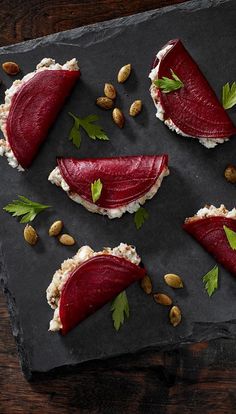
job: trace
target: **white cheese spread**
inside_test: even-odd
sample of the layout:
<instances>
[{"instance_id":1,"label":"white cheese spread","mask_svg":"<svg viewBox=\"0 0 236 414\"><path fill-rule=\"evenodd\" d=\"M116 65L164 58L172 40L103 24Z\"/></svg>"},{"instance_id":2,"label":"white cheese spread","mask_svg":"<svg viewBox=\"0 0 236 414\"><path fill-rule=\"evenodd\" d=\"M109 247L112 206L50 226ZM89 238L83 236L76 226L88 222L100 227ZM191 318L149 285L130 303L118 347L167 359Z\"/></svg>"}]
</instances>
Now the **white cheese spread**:
<instances>
[{"instance_id":1,"label":"white cheese spread","mask_svg":"<svg viewBox=\"0 0 236 414\"><path fill-rule=\"evenodd\" d=\"M207 206L207 205L199 210L196 215L198 217L203 218L215 216L221 216L229 218L235 218L236 220L236 210L234 207L232 210L228 211L224 205L222 203L219 208L218 208L213 205Z\"/></svg>"},{"instance_id":2,"label":"white cheese spread","mask_svg":"<svg viewBox=\"0 0 236 414\"><path fill-rule=\"evenodd\" d=\"M0 139L0 156L6 155L9 165L16 168L20 171L24 171L23 167L19 165L17 160L12 151L8 141L7 131L6 128L7 124L7 120L9 113L12 99L15 94L24 84L35 76L39 72L46 70L79 70L78 63L76 59L74 58L67 62L63 65L61 65L54 60L50 58L44 58L37 66L35 71L28 74L24 76L21 80L17 80L13 82L12 86L6 90L5 95L5 103L0 106L0 128L4 136L4 139Z\"/></svg>"},{"instance_id":3,"label":"white cheese spread","mask_svg":"<svg viewBox=\"0 0 236 414\"><path fill-rule=\"evenodd\" d=\"M65 260L62 264L60 269L56 271L53 276L52 281L48 287L46 291L47 301L51 308L55 310L53 318L50 322L49 331L56 331L61 330L62 326L59 315L59 308L61 292L63 286L67 280L72 271L77 268L80 264L95 256L104 254L108 254L119 257L122 257L139 266L141 259L137 253L135 247L124 243L120 243L120 245L112 249L113 248L108 247L99 252L94 252L89 246L85 246L81 247L75 255L70 259Z\"/></svg>"},{"instance_id":4,"label":"white cheese spread","mask_svg":"<svg viewBox=\"0 0 236 414\"><path fill-rule=\"evenodd\" d=\"M169 50L173 48L173 45L167 45L159 51L156 56L157 60L158 58L158 63L155 68L152 69L149 75L150 80L151 78L152 83L150 89L152 99L157 110L156 115L156 117L162 121L164 121L164 113L165 113L164 109L161 104L159 98L159 93L158 89L153 82L158 79L158 75L159 71L160 63L162 59Z\"/></svg>"},{"instance_id":5,"label":"white cheese spread","mask_svg":"<svg viewBox=\"0 0 236 414\"><path fill-rule=\"evenodd\" d=\"M174 45L167 45L162 49L158 52L156 56L159 62L156 67L151 70L149 77L152 82L150 89L151 96L157 111L155 116L162 121L173 131L182 136L186 137L197 138L190 135L185 134L182 130L178 128L170 118L165 119L165 112L163 107L160 101L160 93L158 89L153 82L158 79L159 68L162 58L172 49ZM223 143L229 140L229 138L198 138L199 142L204 146L209 149L213 148L219 144Z\"/></svg>"},{"instance_id":6,"label":"white cheese spread","mask_svg":"<svg viewBox=\"0 0 236 414\"><path fill-rule=\"evenodd\" d=\"M227 141L229 141L229 138L199 138L199 142L204 146L209 149L216 147L219 144L221 144Z\"/></svg>"},{"instance_id":7,"label":"white cheese spread","mask_svg":"<svg viewBox=\"0 0 236 414\"><path fill-rule=\"evenodd\" d=\"M236 219L236 207L231 210L227 210L225 206L222 203L218 208L213 205L205 205L203 208L199 209L197 213L192 217L186 219L186 222L189 222L210 217L224 217L229 218Z\"/></svg>"},{"instance_id":8,"label":"white cheese spread","mask_svg":"<svg viewBox=\"0 0 236 414\"><path fill-rule=\"evenodd\" d=\"M70 188L66 182L61 175L59 167L56 167L49 175L48 179L51 183L61 187L67 194L71 199L79 204L83 205L87 210L93 213L97 213L103 215L107 215L111 219L115 218L119 218L126 212L133 213L137 211L141 205L143 205L147 200L152 198L156 193L160 187L164 177L169 175L169 169L165 168L149 191L144 195L135 201L123 206L111 209L107 208L102 208L95 204L89 202L84 199L78 194L70 190Z\"/></svg>"}]
</instances>

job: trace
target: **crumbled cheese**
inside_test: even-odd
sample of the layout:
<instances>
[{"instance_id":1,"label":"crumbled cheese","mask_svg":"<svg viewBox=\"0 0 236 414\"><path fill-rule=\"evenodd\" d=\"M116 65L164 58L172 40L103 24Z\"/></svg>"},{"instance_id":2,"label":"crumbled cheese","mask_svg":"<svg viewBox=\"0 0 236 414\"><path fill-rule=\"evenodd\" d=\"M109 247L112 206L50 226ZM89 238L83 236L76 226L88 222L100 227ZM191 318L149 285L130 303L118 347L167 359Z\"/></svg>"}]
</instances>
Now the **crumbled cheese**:
<instances>
[{"instance_id":1,"label":"crumbled cheese","mask_svg":"<svg viewBox=\"0 0 236 414\"><path fill-rule=\"evenodd\" d=\"M34 77L36 73L46 70L79 70L78 63L76 59L74 58L67 62L63 65L61 65L54 60L50 58L44 58L37 66L35 71L28 74L24 76L21 80L17 80L13 82L12 86L6 90L5 95L5 103L0 106L0 129L1 129L5 139L0 139L0 156L6 155L9 165L16 168L20 171L25 171L19 164L9 144L8 139L6 127L11 104L12 97L18 92L22 85Z\"/></svg>"},{"instance_id":2,"label":"crumbled cheese","mask_svg":"<svg viewBox=\"0 0 236 414\"><path fill-rule=\"evenodd\" d=\"M120 245L112 249L110 248L104 248L104 250L100 252L92 254L95 256L95 255L99 255L104 253L104 251L109 254L114 255L118 257L122 257L137 265L139 265L139 264L141 260L139 256L137 254L136 249L134 246L128 245L124 243L120 243Z\"/></svg>"},{"instance_id":3,"label":"crumbled cheese","mask_svg":"<svg viewBox=\"0 0 236 414\"><path fill-rule=\"evenodd\" d=\"M111 209L99 207L98 205L91 203L85 200L78 194L70 190L70 188L66 182L61 175L59 167L56 167L50 174L48 178L49 181L54 184L61 187L73 201L84 206L87 210L93 213L97 213L103 215L107 215L111 219L115 218L119 218L126 212L133 213L137 211L141 205L143 205L147 200L152 198L156 193L160 187L164 177L169 175L169 169L165 168L149 191L143 196L133 202L123 206L116 208Z\"/></svg>"},{"instance_id":4,"label":"crumbled cheese","mask_svg":"<svg viewBox=\"0 0 236 414\"><path fill-rule=\"evenodd\" d=\"M161 60L165 55L174 45L167 45L162 49L158 52L156 56L159 61L156 67L151 70L149 77L152 82L150 89L151 96L157 111L155 116L162 121L173 131L185 137L197 138L197 137L185 134L182 130L178 128L170 118L165 119L165 112L163 107L160 101L160 93L158 89L153 82L154 80L158 79L159 68ZM224 143L230 139L226 137L224 138L198 138L200 143L204 146L209 149L213 148L219 144Z\"/></svg>"},{"instance_id":5,"label":"crumbled cheese","mask_svg":"<svg viewBox=\"0 0 236 414\"><path fill-rule=\"evenodd\" d=\"M170 129L176 132L176 133L186 137L188 137L188 135L187 135L176 126L173 121L169 118L168 117L165 121L164 119L165 126L166 124L169 128Z\"/></svg>"},{"instance_id":6,"label":"crumbled cheese","mask_svg":"<svg viewBox=\"0 0 236 414\"><path fill-rule=\"evenodd\" d=\"M36 72L48 69L49 70L65 70L74 71L79 70L78 62L77 62L76 58L74 58L62 65L58 63L56 63L54 59L50 58L44 58L36 67Z\"/></svg>"},{"instance_id":7,"label":"crumbled cheese","mask_svg":"<svg viewBox=\"0 0 236 414\"><path fill-rule=\"evenodd\" d=\"M52 281L48 287L46 291L47 300L51 308L55 310L53 318L50 322L49 331L59 331L62 327L59 314L59 308L61 291L71 272L81 264L92 257L104 254L108 254L113 255L118 257L122 257L139 266L141 259L138 255L134 246L128 245L124 243L120 243L120 245L112 249L108 247L99 252L95 252L88 246L82 246L74 256L70 259L65 260L62 264L60 269L56 271L53 276Z\"/></svg>"},{"instance_id":8,"label":"crumbled cheese","mask_svg":"<svg viewBox=\"0 0 236 414\"><path fill-rule=\"evenodd\" d=\"M54 314L53 318L50 322L49 327L49 331L53 331L54 332L59 330L63 327L62 326L59 314L59 308L56 308L54 312Z\"/></svg>"},{"instance_id":9,"label":"crumbled cheese","mask_svg":"<svg viewBox=\"0 0 236 414\"><path fill-rule=\"evenodd\" d=\"M228 211L224 205L222 203L219 208L218 208L213 205L207 206L207 205L199 210L196 214L195 217L197 216L198 217L203 218L215 216L221 216L229 218L233 218L236 219L236 210L234 207L232 210Z\"/></svg>"},{"instance_id":10,"label":"crumbled cheese","mask_svg":"<svg viewBox=\"0 0 236 414\"><path fill-rule=\"evenodd\" d=\"M209 149L213 148L219 144L221 144L229 140L229 138L198 138L199 142L204 146ZM183 135L181 136L195 138L195 137L186 134L178 128L170 118L169 118L164 121L164 122L169 128L170 129L174 131L178 134Z\"/></svg>"},{"instance_id":11,"label":"crumbled cheese","mask_svg":"<svg viewBox=\"0 0 236 414\"><path fill-rule=\"evenodd\" d=\"M209 149L213 148L219 144L221 144L227 141L229 141L229 138L199 138L199 142L204 146Z\"/></svg>"},{"instance_id":12,"label":"crumbled cheese","mask_svg":"<svg viewBox=\"0 0 236 414\"><path fill-rule=\"evenodd\" d=\"M48 179L51 183L61 187L64 191L69 192L70 190L70 188L66 182L63 178L60 172L60 170L58 166L50 173Z\"/></svg>"},{"instance_id":13,"label":"crumbled cheese","mask_svg":"<svg viewBox=\"0 0 236 414\"><path fill-rule=\"evenodd\" d=\"M172 49L174 45L170 44L164 47L157 53L156 57L159 62L158 63L151 71L149 75L149 78L153 81L157 79L158 78L158 74L159 70L160 62L164 56L165 56L168 51Z\"/></svg>"},{"instance_id":14,"label":"crumbled cheese","mask_svg":"<svg viewBox=\"0 0 236 414\"><path fill-rule=\"evenodd\" d=\"M24 171L24 170L19 164L13 153L9 144L6 140L2 139L0 139L0 156L6 156L9 164L12 168L17 168L18 171Z\"/></svg>"},{"instance_id":15,"label":"crumbled cheese","mask_svg":"<svg viewBox=\"0 0 236 414\"><path fill-rule=\"evenodd\" d=\"M156 117L162 121L164 121L164 114L165 112L163 107L162 106L158 97L158 89L153 82L158 79L158 76L159 68L161 60L169 50L173 48L173 45L167 45L159 51L156 56L158 60L158 64L151 71L149 75L149 79L150 78L152 82L150 90L152 99L157 110L156 115Z\"/></svg>"}]
</instances>

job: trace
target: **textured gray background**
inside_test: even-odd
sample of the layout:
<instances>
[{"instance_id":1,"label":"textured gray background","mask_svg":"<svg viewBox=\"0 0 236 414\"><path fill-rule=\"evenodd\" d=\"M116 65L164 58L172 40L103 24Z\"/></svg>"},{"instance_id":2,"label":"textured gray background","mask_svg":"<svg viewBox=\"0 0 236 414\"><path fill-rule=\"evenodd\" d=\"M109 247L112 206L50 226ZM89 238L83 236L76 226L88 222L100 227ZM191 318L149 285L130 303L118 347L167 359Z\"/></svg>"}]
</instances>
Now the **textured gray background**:
<instances>
[{"instance_id":1,"label":"textured gray background","mask_svg":"<svg viewBox=\"0 0 236 414\"><path fill-rule=\"evenodd\" d=\"M13 332L17 339L24 371L28 375L33 372L45 372L61 365L72 365L91 359L107 357L151 347L171 347L182 342L203 340L221 336L236 337L235 279L220 267L220 288L210 300L203 288L201 277L216 263L205 251L180 228L184 218L191 215L205 203L224 204L230 208L234 207L235 188L224 180L223 173L226 164L234 161L235 139L212 150L207 150L195 140L183 138L172 133L155 117L155 111L150 97L148 74L155 54L169 39L179 37L197 61L216 92L220 95L222 84L235 79L236 4L232 1L212 7L221 2L197 1L188 5L152 12L70 31L14 46L0 49L0 63L9 60L16 60L24 74L32 70L43 57L52 57L61 62L74 57L78 58L82 72L82 77L57 120L31 169L22 175L7 166L6 160L0 159L1 189L1 206L5 205L19 194L53 206L51 210L40 215L34 222L41 238L36 247L32 248L24 243L22 233L24 228L15 219L0 210L0 234L2 242L2 274L13 323ZM183 312L183 323L175 330L168 324L168 310L156 304L142 292L137 284L128 289L131 317L117 334L113 328L108 304L82 323L65 337L48 333L47 329L52 312L46 302L45 291L54 272L67 257L72 256L80 245L89 244L96 250L104 246L115 246L122 241L135 244L153 280L155 290L169 292ZM171 174L166 180L155 198L146 204L151 217L139 232L135 228L132 215L127 214L121 219L111 221L106 218L88 213L84 208L69 200L63 191L47 182L47 176L54 166L56 155L85 157L169 153ZM143 113L136 119L127 118L125 129L121 132L111 121L111 113L100 110L94 105L95 98L102 94L103 84L108 81L115 83L119 96L116 103L127 113L130 103L135 99L142 98L144 105ZM93 142L83 135L82 145L79 152L67 139L71 121L68 110L83 116L93 113L100 114L102 124L111 139L107 142ZM63 247L47 236L48 225L56 218L63 219L69 232L77 238L78 245L72 248ZM173 291L164 285L162 277L167 271L182 274L186 288L180 291ZM128 82L117 87L116 75L119 68L128 62L132 63L134 70ZM3 75L4 87L10 87L11 79ZM232 119L236 122L235 110L231 110ZM196 6L208 7L200 10Z\"/></svg>"}]
</instances>

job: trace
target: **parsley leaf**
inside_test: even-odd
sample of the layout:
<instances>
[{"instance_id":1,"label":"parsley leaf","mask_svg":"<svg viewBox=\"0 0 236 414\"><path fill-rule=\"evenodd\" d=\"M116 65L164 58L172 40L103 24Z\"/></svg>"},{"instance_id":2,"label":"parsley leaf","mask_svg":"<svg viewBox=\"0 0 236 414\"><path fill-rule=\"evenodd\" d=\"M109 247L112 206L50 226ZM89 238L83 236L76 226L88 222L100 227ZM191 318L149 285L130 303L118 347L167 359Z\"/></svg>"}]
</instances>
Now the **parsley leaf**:
<instances>
[{"instance_id":1,"label":"parsley leaf","mask_svg":"<svg viewBox=\"0 0 236 414\"><path fill-rule=\"evenodd\" d=\"M217 265L215 265L207 274L203 276L203 281L205 284L205 288L209 296L210 298L214 292L218 287L218 279L219 269Z\"/></svg>"},{"instance_id":2,"label":"parsley leaf","mask_svg":"<svg viewBox=\"0 0 236 414\"><path fill-rule=\"evenodd\" d=\"M179 89L183 87L184 85L182 81L179 78L173 71L171 68L172 79L167 77L163 77L160 79L154 81L155 86L156 86L161 89L163 93L168 93Z\"/></svg>"},{"instance_id":3,"label":"parsley leaf","mask_svg":"<svg viewBox=\"0 0 236 414\"><path fill-rule=\"evenodd\" d=\"M94 140L98 139L101 140L109 140L108 136L106 135L101 126L93 123L99 119L100 118L96 115L88 115L88 116L84 118L80 118L69 112L69 114L74 120L74 124L70 132L69 137L69 138L77 148L79 148L81 143L81 140L80 127L82 127L89 137Z\"/></svg>"},{"instance_id":4,"label":"parsley leaf","mask_svg":"<svg viewBox=\"0 0 236 414\"><path fill-rule=\"evenodd\" d=\"M147 210L145 208L141 207L136 211L136 212L134 216L134 220L137 230L139 230L147 219L149 218L149 214Z\"/></svg>"},{"instance_id":5,"label":"parsley leaf","mask_svg":"<svg viewBox=\"0 0 236 414\"><path fill-rule=\"evenodd\" d=\"M91 184L91 193L93 202L96 203L96 201L98 201L101 195L103 185L100 179L97 180L96 180L92 183Z\"/></svg>"},{"instance_id":6,"label":"parsley leaf","mask_svg":"<svg viewBox=\"0 0 236 414\"><path fill-rule=\"evenodd\" d=\"M232 107L236 104L236 82L233 82L231 86L230 86L229 82L223 86L222 93L222 102L224 109L228 109Z\"/></svg>"},{"instance_id":7,"label":"parsley leaf","mask_svg":"<svg viewBox=\"0 0 236 414\"><path fill-rule=\"evenodd\" d=\"M236 250L236 233L232 230L226 226L224 225L223 227L228 241L230 246L233 250Z\"/></svg>"},{"instance_id":8,"label":"parsley leaf","mask_svg":"<svg viewBox=\"0 0 236 414\"><path fill-rule=\"evenodd\" d=\"M69 138L78 149L80 148L81 142L81 135L79 130L76 126L75 123L71 130L69 136Z\"/></svg>"},{"instance_id":9,"label":"parsley leaf","mask_svg":"<svg viewBox=\"0 0 236 414\"><path fill-rule=\"evenodd\" d=\"M18 200L13 200L13 202L7 205L2 209L10 213L14 216L18 217L22 216L20 222L21 223L26 223L34 220L35 217L41 212L46 209L50 207L50 206L31 201L31 200L23 196L18 196Z\"/></svg>"},{"instance_id":10,"label":"parsley leaf","mask_svg":"<svg viewBox=\"0 0 236 414\"><path fill-rule=\"evenodd\" d=\"M114 328L118 331L123 323L124 323L125 317L126 315L126 318L129 318L129 305L126 293L126 291L122 291L113 301L111 307L112 314L112 318L114 323Z\"/></svg>"}]
</instances>

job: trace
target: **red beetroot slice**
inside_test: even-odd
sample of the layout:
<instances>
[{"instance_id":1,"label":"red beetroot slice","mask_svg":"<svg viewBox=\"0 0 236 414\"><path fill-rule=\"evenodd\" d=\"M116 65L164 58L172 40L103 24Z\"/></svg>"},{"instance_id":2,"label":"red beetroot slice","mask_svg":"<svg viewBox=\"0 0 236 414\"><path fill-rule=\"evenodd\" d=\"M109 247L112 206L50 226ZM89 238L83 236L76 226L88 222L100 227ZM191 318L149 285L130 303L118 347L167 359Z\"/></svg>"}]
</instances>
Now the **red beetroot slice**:
<instances>
[{"instance_id":1,"label":"red beetroot slice","mask_svg":"<svg viewBox=\"0 0 236 414\"><path fill-rule=\"evenodd\" d=\"M153 156L133 156L104 158L90 159L60 158L57 160L62 176L69 186L71 191L75 192L88 202L93 203L91 195L91 183L100 178L103 185L101 196L96 204L100 207L107 208L116 208L125 205L134 201L146 194L154 184L159 176L167 166L168 162L168 155Z\"/></svg>"},{"instance_id":2,"label":"red beetroot slice","mask_svg":"<svg viewBox=\"0 0 236 414\"><path fill-rule=\"evenodd\" d=\"M12 98L9 114L7 120L7 132L8 140L15 157L23 168L29 167L37 153L40 145L46 138L49 129L52 125L66 98L77 80L80 76L80 71L56 70L44 70L34 75L33 78L26 82Z\"/></svg>"},{"instance_id":3,"label":"red beetroot slice","mask_svg":"<svg viewBox=\"0 0 236 414\"><path fill-rule=\"evenodd\" d=\"M236 251L231 248L229 244L223 227L225 225L236 233L236 220L230 218L217 216L217 217L200 218L192 221L191 220L187 221L184 225L184 229L194 237L208 252L214 256L216 260L220 263L230 272L236 276Z\"/></svg>"},{"instance_id":4,"label":"red beetroot slice","mask_svg":"<svg viewBox=\"0 0 236 414\"><path fill-rule=\"evenodd\" d=\"M176 39L167 43L174 46L167 52L161 60L159 68L158 78L160 79L164 76L172 78L171 68L184 84L184 87L175 91L166 94L158 90L158 94L162 106L165 112L164 117L166 119L170 118L177 127L185 134L193 137L208 138L226 138L236 133L236 129L233 124L230 118L218 100L216 95L203 74L180 40ZM154 67L158 64L158 59L155 60Z\"/></svg>"},{"instance_id":5,"label":"red beetroot slice","mask_svg":"<svg viewBox=\"0 0 236 414\"><path fill-rule=\"evenodd\" d=\"M125 259L111 255L98 255L84 262L72 272L62 289L59 309L59 313L62 325L62 334L65 334L73 328L80 322L117 296L121 292L134 282L141 279L145 276L145 270Z\"/></svg>"}]
</instances>

